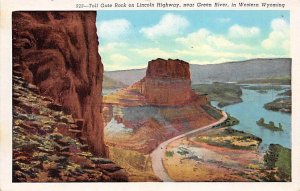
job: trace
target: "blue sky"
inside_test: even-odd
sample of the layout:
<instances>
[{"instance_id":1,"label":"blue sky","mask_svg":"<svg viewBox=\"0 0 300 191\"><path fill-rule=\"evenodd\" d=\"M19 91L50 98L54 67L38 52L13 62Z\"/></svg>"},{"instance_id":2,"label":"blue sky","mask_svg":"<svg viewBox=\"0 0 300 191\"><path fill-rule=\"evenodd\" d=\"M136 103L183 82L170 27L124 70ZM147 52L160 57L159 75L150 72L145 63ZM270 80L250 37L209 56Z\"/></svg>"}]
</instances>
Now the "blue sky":
<instances>
[{"instance_id":1,"label":"blue sky","mask_svg":"<svg viewBox=\"0 0 300 191\"><path fill-rule=\"evenodd\" d=\"M184 11L126 11L106 10L97 12L97 26L100 46L99 50L106 71L126 69L143 68L147 66L148 61L158 58L166 58L181 59L193 64L212 64L256 58L290 57L290 42L289 11L216 11L206 10Z\"/></svg>"}]
</instances>

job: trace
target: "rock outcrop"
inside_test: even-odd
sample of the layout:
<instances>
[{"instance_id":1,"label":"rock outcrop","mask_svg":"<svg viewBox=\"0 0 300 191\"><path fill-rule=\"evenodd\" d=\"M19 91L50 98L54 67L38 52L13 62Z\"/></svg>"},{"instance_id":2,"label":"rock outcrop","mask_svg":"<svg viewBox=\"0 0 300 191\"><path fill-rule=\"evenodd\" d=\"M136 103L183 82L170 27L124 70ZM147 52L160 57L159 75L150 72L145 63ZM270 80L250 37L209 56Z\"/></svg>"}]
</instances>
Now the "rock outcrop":
<instances>
[{"instance_id":1,"label":"rock outcrop","mask_svg":"<svg viewBox=\"0 0 300 191\"><path fill-rule=\"evenodd\" d=\"M148 67L146 73L146 77L142 80L141 85L141 92L145 97L147 102L152 105L159 105L172 106L185 104L191 101L194 95L191 88L191 84L189 67L188 63L178 59L174 60L170 59L166 60L160 59L153 60L148 63Z\"/></svg>"},{"instance_id":2,"label":"rock outcrop","mask_svg":"<svg viewBox=\"0 0 300 191\"><path fill-rule=\"evenodd\" d=\"M182 106L197 102L197 104L204 105L208 104L208 100L206 95L199 95L195 93L192 89L190 76L189 63L181 60L175 59L170 59L166 60L160 58L148 62L148 65L146 75L143 79L126 88L121 89L108 96L104 96L103 101L104 103L117 105L122 106L143 106L147 105L158 106Z\"/></svg>"},{"instance_id":3,"label":"rock outcrop","mask_svg":"<svg viewBox=\"0 0 300 191\"><path fill-rule=\"evenodd\" d=\"M61 105L53 103L52 98L39 95L39 88L23 80L22 76L13 75L13 126L12 130L13 136L13 159L12 164L13 168L12 177L13 182L78 182L121 181L128 181L127 173L121 168L108 159L93 155L89 150L84 137L83 139L81 130L83 126L83 120L79 119L75 119L70 115L66 115L62 110Z\"/></svg>"},{"instance_id":4,"label":"rock outcrop","mask_svg":"<svg viewBox=\"0 0 300 191\"><path fill-rule=\"evenodd\" d=\"M170 59L166 60L159 58L155 60L153 60L148 62L148 65L146 73L146 77L151 78L156 78L175 79L183 79L191 81L190 80L190 72L189 63L186 62L178 59Z\"/></svg>"},{"instance_id":5,"label":"rock outcrop","mask_svg":"<svg viewBox=\"0 0 300 191\"><path fill-rule=\"evenodd\" d=\"M191 87L190 72L188 63L177 59L175 60L170 59L166 60L160 59L149 61L146 76L142 79L129 87L121 89L108 95L104 96L103 101L104 107L103 111L106 126L105 129L105 140L107 144L112 146L117 145L129 150L131 149L140 152L144 154L148 154L156 148L163 141L188 131L199 128L214 122L222 117L221 112L211 106L208 102L207 95L199 95L194 92Z\"/></svg>"},{"instance_id":6,"label":"rock outcrop","mask_svg":"<svg viewBox=\"0 0 300 191\"><path fill-rule=\"evenodd\" d=\"M63 110L67 113L72 114L74 118L82 119L83 133L87 140L89 146L94 153L98 155L105 156L105 146L103 140L103 121L101 111L103 68L100 57L98 53L98 39L96 31L96 12L92 11L87 11L74 12L70 11L64 12L56 12L41 11L37 12L13 12L12 16L13 52L13 68L14 72L20 74L26 81L38 86L40 93L51 97L55 103L62 105Z\"/></svg>"}]
</instances>

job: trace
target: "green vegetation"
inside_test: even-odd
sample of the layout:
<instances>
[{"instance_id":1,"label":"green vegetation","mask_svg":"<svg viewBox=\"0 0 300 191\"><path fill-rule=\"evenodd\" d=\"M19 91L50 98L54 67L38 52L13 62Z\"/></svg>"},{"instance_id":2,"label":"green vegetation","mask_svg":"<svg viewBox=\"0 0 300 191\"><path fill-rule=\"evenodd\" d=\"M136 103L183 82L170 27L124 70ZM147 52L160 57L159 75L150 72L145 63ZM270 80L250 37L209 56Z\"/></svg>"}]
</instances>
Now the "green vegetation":
<instances>
[{"instance_id":1,"label":"green vegetation","mask_svg":"<svg viewBox=\"0 0 300 191\"><path fill-rule=\"evenodd\" d=\"M280 93L279 92L278 96L291 96L292 93L290 89L288 90L284 91L286 92Z\"/></svg>"},{"instance_id":2,"label":"green vegetation","mask_svg":"<svg viewBox=\"0 0 300 191\"><path fill-rule=\"evenodd\" d=\"M110 146L108 147L109 153L109 158L117 164L126 170L127 174L128 172L129 181L143 181L143 182L151 180L154 181L158 181L157 177L153 174L152 167L151 158L149 155L145 155L142 153L133 150L129 150L119 147L114 147Z\"/></svg>"},{"instance_id":3,"label":"green vegetation","mask_svg":"<svg viewBox=\"0 0 300 191\"><path fill-rule=\"evenodd\" d=\"M234 117L229 115L230 114L227 114L228 118L223 122L219 124L214 126L213 128L228 127L229 127L239 124L239 120L238 119Z\"/></svg>"},{"instance_id":4,"label":"green vegetation","mask_svg":"<svg viewBox=\"0 0 300 191\"><path fill-rule=\"evenodd\" d=\"M149 164L149 156L147 155L145 155L136 151L126 150L122 148L114 147L109 147L109 151L110 157L112 160L118 164L123 167L130 166L136 169L142 170L146 170L150 168L148 162Z\"/></svg>"},{"instance_id":5,"label":"green vegetation","mask_svg":"<svg viewBox=\"0 0 300 191\"><path fill-rule=\"evenodd\" d=\"M182 155L186 156L185 155L189 154L189 152L186 148L182 147L179 147L179 151L177 151L178 154Z\"/></svg>"},{"instance_id":6,"label":"green vegetation","mask_svg":"<svg viewBox=\"0 0 300 191\"><path fill-rule=\"evenodd\" d=\"M173 157L174 153L174 151L166 151L165 154L167 157Z\"/></svg>"},{"instance_id":7,"label":"green vegetation","mask_svg":"<svg viewBox=\"0 0 300 191\"><path fill-rule=\"evenodd\" d=\"M249 80L239 81L239 84L269 84L286 85L290 85L291 83L291 77L289 76L285 77L271 78L259 79L255 79Z\"/></svg>"},{"instance_id":8,"label":"green vegetation","mask_svg":"<svg viewBox=\"0 0 300 191\"><path fill-rule=\"evenodd\" d=\"M271 121L267 124L266 122L265 124L264 118L260 118L256 123L257 123L257 125L264 127L273 131L283 131L281 123L280 122L278 127L276 126L275 125L273 121Z\"/></svg>"},{"instance_id":9,"label":"green vegetation","mask_svg":"<svg viewBox=\"0 0 300 191\"><path fill-rule=\"evenodd\" d=\"M276 170L276 173L270 174L267 178L271 181L276 181L276 177L279 177L280 180L289 181L291 181L291 149L286 148L278 144L270 144L268 150L264 156L265 167L269 170Z\"/></svg>"},{"instance_id":10,"label":"green vegetation","mask_svg":"<svg viewBox=\"0 0 300 191\"><path fill-rule=\"evenodd\" d=\"M217 106L222 107L229 105L242 102L241 95L242 95L242 91L239 85L234 84L224 83L215 82L212 84L200 84L192 85L192 88L199 94L208 94L208 98L212 101L216 101L219 102Z\"/></svg>"},{"instance_id":11,"label":"green vegetation","mask_svg":"<svg viewBox=\"0 0 300 191\"><path fill-rule=\"evenodd\" d=\"M245 85L241 87L244 89L255 90L261 93L265 93L269 90L273 90L278 91L285 89L283 87L279 86L275 85L277 86L270 85L264 86L266 85L258 86L249 86Z\"/></svg>"},{"instance_id":12,"label":"green vegetation","mask_svg":"<svg viewBox=\"0 0 300 191\"><path fill-rule=\"evenodd\" d=\"M222 113L221 115L220 111L217 110L211 106L207 105L203 105L201 106L209 115L218 120L218 119L222 118Z\"/></svg>"},{"instance_id":13,"label":"green vegetation","mask_svg":"<svg viewBox=\"0 0 300 191\"><path fill-rule=\"evenodd\" d=\"M289 113L291 113L291 97L285 97L283 98L278 98L273 101L269 103L264 104L264 108L268 110L284 112Z\"/></svg>"},{"instance_id":14,"label":"green vegetation","mask_svg":"<svg viewBox=\"0 0 300 191\"><path fill-rule=\"evenodd\" d=\"M108 77L104 75L103 78L103 88L109 89L114 88L119 88L126 87L126 85L119 81L117 81Z\"/></svg>"},{"instance_id":15,"label":"green vegetation","mask_svg":"<svg viewBox=\"0 0 300 191\"><path fill-rule=\"evenodd\" d=\"M90 182L127 180L122 174L119 167L114 164L111 160L95 156L90 151L85 139L81 138L82 134L81 127L72 116L64 113L59 105L52 102L52 99L40 95L36 93L37 87L29 84L21 78L14 76L13 95L14 104L13 109L12 145L13 143L12 178L12 182ZM105 164L109 167L104 169ZM105 174L105 171L110 173Z\"/></svg>"},{"instance_id":16,"label":"green vegetation","mask_svg":"<svg viewBox=\"0 0 300 191\"><path fill-rule=\"evenodd\" d=\"M243 132L243 131L236 130L229 127L214 134L206 136L200 136L195 138L195 141L207 143L207 144L220 147L226 147L232 149L237 149L250 150L257 149L257 148L262 141L262 139L251 134Z\"/></svg>"}]
</instances>

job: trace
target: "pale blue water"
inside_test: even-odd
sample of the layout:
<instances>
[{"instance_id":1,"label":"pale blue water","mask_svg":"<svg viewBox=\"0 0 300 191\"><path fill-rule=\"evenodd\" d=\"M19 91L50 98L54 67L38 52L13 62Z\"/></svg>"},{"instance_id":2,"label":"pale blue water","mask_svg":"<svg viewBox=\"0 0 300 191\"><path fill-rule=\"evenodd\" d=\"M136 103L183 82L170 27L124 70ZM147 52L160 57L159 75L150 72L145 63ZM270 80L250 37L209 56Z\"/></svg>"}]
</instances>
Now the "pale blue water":
<instances>
[{"instance_id":1,"label":"pale blue water","mask_svg":"<svg viewBox=\"0 0 300 191\"><path fill-rule=\"evenodd\" d=\"M291 148L291 115L287 113L277 112L267 110L263 108L263 104L270 102L279 97L277 94L285 91L286 90L278 91L270 90L265 93L260 93L254 90L242 89L243 93L242 98L244 102L220 108L225 111L231 115L239 119L240 123L232 128L250 133L262 138L263 141L261 145L261 149L263 150L267 149L268 145L272 143L279 144L287 148ZM156 119L160 119L159 113L155 107L133 107L122 111L125 118L129 120L141 120L145 117L151 116ZM282 124L284 131L279 131L275 132L265 128L257 125L256 122L259 118L263 117L266 123L273 121L277 126L279 122ZM103 95L110 94L118 89L106 89L103 91ZM217 102L212 102L213 106L217 107ZM290 86L283 86L286 88L290 88Z\"/></svg>"},{"instance_id":2,"label":"pale blue water","mask_svg":"<svg viewBox=\"0 0 300 191\"><path fill-rule=\"evenodd\" d=\"M291 148L291 114L279 112L270 111L263 108L263 104L270 102L279 97L277 94L285 91L277 91L271 90L266 93L258 93L257 91L253 90L242 89L243 93L242 97L243 101L242 103L231 105L221 108L221 109L225 111L231 115L239 119L240 123L232 128L250 133L262 138L263 141L261 145L261 149L263 150L267 149L268 145L272 143L279 144L287 148ZM256 121L260 119L262 116L267 124L270 121L274 121L277 126L279 122L283 125L283 131L279 131L275 132L265 128L257 125ZM216 108L217 102L212 102L212 106L213 104Z\"/></svg>"}]
</instances>

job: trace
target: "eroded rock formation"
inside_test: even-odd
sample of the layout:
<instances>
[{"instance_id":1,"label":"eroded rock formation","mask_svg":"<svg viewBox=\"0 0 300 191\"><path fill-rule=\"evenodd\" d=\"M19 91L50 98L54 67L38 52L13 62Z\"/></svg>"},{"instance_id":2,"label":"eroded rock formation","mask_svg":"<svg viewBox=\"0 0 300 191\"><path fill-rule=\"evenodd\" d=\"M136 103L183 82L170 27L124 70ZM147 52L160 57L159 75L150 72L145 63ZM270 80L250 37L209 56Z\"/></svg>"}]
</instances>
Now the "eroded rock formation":
<instances>
[{"instance_id":1,"label":"eroded rock formation","mask_svg":"<svg viewBox=\"0 0 300 191\"><path fill-rule=\"evenodd\" d=\"M61 104L65 112L72 114L74 118L84 119L83 126L83 131L90 147L95 154L105 156L105 146L103 140L103 121L101 111L103 67L98 52L98 39L96 31L96 12L74 12L70 11L66 12L48 12L13 12L13 66L14 72L19 72L24 79L38 86L43 95L51 96L55 102Z\"/></svg>"},{"instance_id":2,"label":"eroded rock formation","mask_svg":"<svg viewBox=\"0 0 300 191\"><path fill-rule=\"evenodd\" d=\"M191 82L190 77L189 64L186 62L178 59L174 60L170 59L166 60L160 58L155 60L149 61L146 76L142 81L141 88L141 92L145 97L148 103L154 105L180 105L185 104L191 101L194 95L191 88Z\"/></svg>"},{"instance_id":3,"label":"eroded rock formation","mask_svg":"<svg viewBox=\"0 0 300 191\"><path fill-rule=\"evenodd\" d=\"M194 92L191 87L190 72L188 63L177 59L175 60L170 59L166 60L160 59L149 61L146 76L142 79L129 87L124 88L105 96L103 100L104 105L105 133L105 140L108 145L113 146L118 146L127 149L137 151L144 154L149 154L162 142L175 136L191 130L197 129L214 122L222 117L221 112L213 107L209 104L206 95L199 95Z\"/></svg>"},{"instance_id":4,"label":"eroded rock formation","mask_svg":"<svg viewBox=\"0 0 300 191\"><path fill-rule=\"evenodd\" d=\"M12 140L13 146L13 153L12 168L13 166L12 179L13 182L78 182L121 181L128 181L127 174L125 170L113 163L111 160L93 155L90 151L85 139L82 135L83 120L75 119L70 115L66 115L62 110L61 105L53 103L53 99L39 94L39 88L27 82L17 73L13 78L13 126L12 130L13 136Z\"/></svg>"}]
</instances>

